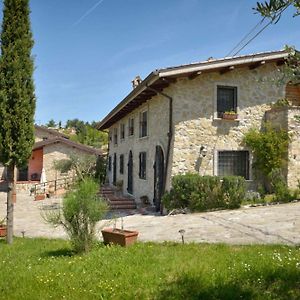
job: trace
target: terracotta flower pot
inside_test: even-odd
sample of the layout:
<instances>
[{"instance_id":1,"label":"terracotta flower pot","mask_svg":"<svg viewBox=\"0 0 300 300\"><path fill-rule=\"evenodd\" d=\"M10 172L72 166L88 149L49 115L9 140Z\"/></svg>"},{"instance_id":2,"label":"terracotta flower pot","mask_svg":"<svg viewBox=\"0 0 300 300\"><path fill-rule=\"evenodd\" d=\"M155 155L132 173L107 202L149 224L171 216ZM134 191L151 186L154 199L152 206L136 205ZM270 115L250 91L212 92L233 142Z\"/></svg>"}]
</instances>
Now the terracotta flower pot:
<instances>
[{"instance_id":1,"label":"terracotta flower pot","mask_svg":"<svg viewBox=\"0 0 300 300\"><path fill-rule=\"evenodd\" d=\"M7 233L7 226L5 225L0 225L0 237L5 237Z\"/></svg>"},{"instance_id":2,"label":"terracotta flower pot","mask_svg":"<svg viewBox=\"0 0 300 300\"><path fill-rule=\"evenodd\" d=\"M237 114L233 114L223 113L222 118L226 120L233 120L237 119L238 115Z\"/></svg>"},{"instance_id":3,"label":"terracotta flower pot","mask_svg":"<svg viewBox=\"0 0 300 300\"><path fill-rule=\"evenodd\" d=\"M106 228L101 231L102 232L104 244L112 244L119 245L125 247L132 244L136 242L138 234L140 234L136 231L123 230L121 229Z\"/></svg>"},{"instance_id":4,"label":"terracotta flower pot","mask_svg":"<svg viewBox=\"0 0 300 300\"><path fill-rule=\"evenodd\" d=\"M38 194L36 195L35 196L35 201L38 201L46 199L45 198L45 194Z\"/></svg>"}]
</instances>

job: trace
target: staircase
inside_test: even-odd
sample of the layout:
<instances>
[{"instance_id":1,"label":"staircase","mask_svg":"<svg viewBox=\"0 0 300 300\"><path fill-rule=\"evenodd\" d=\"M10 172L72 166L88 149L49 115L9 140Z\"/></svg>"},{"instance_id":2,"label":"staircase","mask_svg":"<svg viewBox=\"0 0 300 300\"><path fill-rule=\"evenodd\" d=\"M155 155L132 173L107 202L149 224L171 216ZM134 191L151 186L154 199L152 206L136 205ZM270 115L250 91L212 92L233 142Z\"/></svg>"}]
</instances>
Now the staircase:
<instances>
[{"instance_id":1,"label":"staircase","mask_svg":"<svg viewBox=\"0 0 300 300\"><path fill-rule=\"evenodd\" d=\"M100 193L103 198L107 201L111 210L119 210L136 209L137 207L134 199L123 195L122 196L118 195L117 194L116 190L112 187L108 186L103 186L101 189Z\"/></svg>"}]
</instances>

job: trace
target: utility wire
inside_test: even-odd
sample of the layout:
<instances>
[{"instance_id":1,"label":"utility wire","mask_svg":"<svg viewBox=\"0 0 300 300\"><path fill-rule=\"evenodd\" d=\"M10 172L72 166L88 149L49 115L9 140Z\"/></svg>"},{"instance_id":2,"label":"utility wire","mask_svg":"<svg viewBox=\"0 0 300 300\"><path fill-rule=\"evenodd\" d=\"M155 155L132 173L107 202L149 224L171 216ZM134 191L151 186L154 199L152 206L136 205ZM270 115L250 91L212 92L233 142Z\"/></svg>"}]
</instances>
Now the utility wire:
<instances>
[{"instance_id":1,"label":"utility wire","mask_svg":"<svg viewBox=\"0 0 300 300\"><path fill-rule=\"evenodd\" d=\"M248 32L241 40L225 57L227 57L231 55L238 46L240 46L252 33L264 22L265 18L265 17L263 18Z\"/></svg>"},{"instance_id":2,"label":"utility wire","mask_svg":"<svg viewBox=\"0 0 300 300\"><path fill-rule=\"evenodd\" d=\"M260 30L251 38L238 50L232 55L233 57L237 55L239 53L248 45L259 35L270 25L273 23L277 23L281 17L282 13L293 3L289 3L289 4L281 9L278 13L274 14L274 15L270 21ZM244 40L253 32L254 32L257 27L261 24L262 24L265 18L265 16L259 23L255 25L253 29L236 45L229 53L227 56L231 54L239 45L241 45Z\"/></svg>"}]
</instances>

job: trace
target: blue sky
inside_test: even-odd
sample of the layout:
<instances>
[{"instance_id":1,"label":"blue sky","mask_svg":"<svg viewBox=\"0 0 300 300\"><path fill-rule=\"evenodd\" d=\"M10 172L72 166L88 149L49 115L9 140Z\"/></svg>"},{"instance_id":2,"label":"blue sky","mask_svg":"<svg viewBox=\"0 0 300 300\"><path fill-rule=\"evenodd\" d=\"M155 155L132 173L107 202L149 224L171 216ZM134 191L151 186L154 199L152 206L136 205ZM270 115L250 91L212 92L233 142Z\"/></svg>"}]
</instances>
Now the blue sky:
<instances>
[{"instance_id":1,"label":"blue sky","mask_svg":"<svg viewBox=\"0 0 300 300\"><path fill-rule=\"evenodd\" d=\"M252 11L256 1L248 0L209 0L102 0L31 0L31 18L35 44L33 51L35 58L35 80L37 100L36 123L43 124L52 118L64 122L68 119L78 118L87 121L100 120L131 91L131 81L137 74L143 78L154 69L204 60L211 56L216 58L224 57L261 18ZM243 54L264 51L282 49L285 44L293 45L300 49L300 17L292 18L292 11L288 9L278 24L269 26L263 33L241 52Z\"/></svg>"}]
</instances>

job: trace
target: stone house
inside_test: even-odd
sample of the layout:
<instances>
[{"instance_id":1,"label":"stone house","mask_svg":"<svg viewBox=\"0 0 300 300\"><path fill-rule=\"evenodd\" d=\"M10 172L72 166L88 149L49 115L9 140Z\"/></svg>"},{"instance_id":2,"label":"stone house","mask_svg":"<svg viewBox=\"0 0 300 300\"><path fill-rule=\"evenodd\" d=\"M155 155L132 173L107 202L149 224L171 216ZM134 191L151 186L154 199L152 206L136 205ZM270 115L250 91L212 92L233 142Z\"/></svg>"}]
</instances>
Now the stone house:
<instances>
[{"instance_id":1,"label":"stone house","mask_svg":"<svg viewBox=\"0 0 300 300\"><path fill-rule=\"evenodd\" d=\"M163 192L169 189L172 175L190 172L196 172L202 175L239 175L245 177L250 188L255 188L256 183L252 171L252 155L242 142L245 133L252 127L260 128L266 117L266 111L270 110L270 104L281 98L289 97L295 107L283 110L278 120L283 118L288 130L299 130L293 122L289 122L290 114L300 114L300 87L287 84L278 85L274 80L280 74L280 70L288 55L285 50L221 59L210 59L206 61L156 70L149 74L143 81L134 80L134 89L99 123L99 130L109 129L109 149L108 180L111 185L123 185L123 193L134 196L137 201L145 195L159 209ZM289 153L290 159L287 177L289 185L293 187L300 176L296 170L300 167L299 138L291 148Z\"/></svg>"},{"instance_id":2,"label":"stone house","mask_svg":"<svg viewBox=\"0 0 300 300\"><path fill-rule=\"evenodd\" d=\"M68 136L59 132L58 131L41 126L35 125L35 143L33 147L32 154L28 162L27 166L22 169L17 170L17 182L39 182L42 173L42 169L44 168L47 181L52 181L66 176L66 174L62 174L54 169L54 162L63 159L67 159L71 154L82 155L91 155L98 156L103 155L101 151L97 149L81 144L69 140ZM0 174L4 180L5 178L5 167L0 167Z\"/></svg>"}]
</instances>

